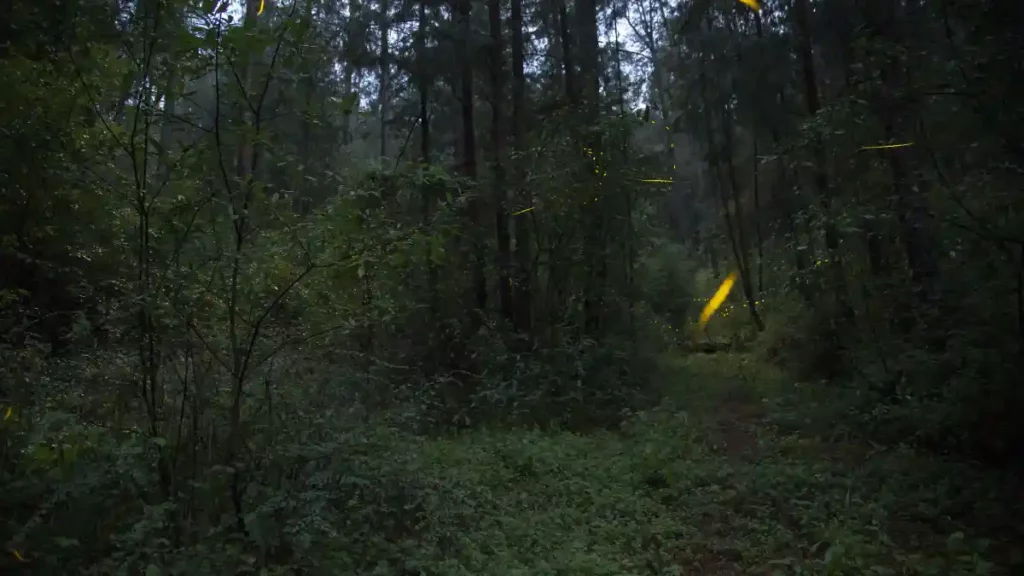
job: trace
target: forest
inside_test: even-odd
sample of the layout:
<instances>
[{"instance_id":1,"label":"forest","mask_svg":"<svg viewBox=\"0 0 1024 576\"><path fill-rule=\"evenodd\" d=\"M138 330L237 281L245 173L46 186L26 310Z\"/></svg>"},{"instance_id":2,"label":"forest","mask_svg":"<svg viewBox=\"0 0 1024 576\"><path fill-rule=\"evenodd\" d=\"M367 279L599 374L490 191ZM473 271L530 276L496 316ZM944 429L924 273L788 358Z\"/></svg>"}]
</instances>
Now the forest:
<instances>
[{"instance_id":1,"label":"forest","mask_svg":"<svg viewBox=\"0 0 1024 576\"><path fill-rule=\"evenodd\" d=\"M1008 575L1024 573L1024 232L1024 8L1018 2L974 0L10 0L0 30L0 573L15 575L213 576L680 575Z\"/></svg>"}]
</instances>

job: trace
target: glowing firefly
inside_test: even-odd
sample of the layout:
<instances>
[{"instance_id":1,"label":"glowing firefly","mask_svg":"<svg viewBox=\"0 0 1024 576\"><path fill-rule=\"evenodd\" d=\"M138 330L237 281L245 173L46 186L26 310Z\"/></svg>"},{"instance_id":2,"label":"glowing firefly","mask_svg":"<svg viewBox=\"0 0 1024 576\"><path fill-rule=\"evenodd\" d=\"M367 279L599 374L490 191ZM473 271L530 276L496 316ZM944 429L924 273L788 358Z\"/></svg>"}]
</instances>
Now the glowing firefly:
<instances>
[{"instance_id":1,"label":"glowing firefly","mask_svg":"<svg viewBox=\"0 0 1024 576\"><path fill-rule=\"evenodd\" d=\"M889 149L907 147L914 145L911 141L910 143L904 143L892 144L880 145L865 146L859 149L861 150L870 150Z\"/></svg>"},{"instance_id":2,"label":"glowing firefly","mask_svg":"<svg viewBox=\"0 0 1024 576\"><path fill-rule=\"evenodd\" d=\"M736 272L731 272L723 281L715 293L705 306L701 313L699 321L699 329L704 330L708 322L712 316L725 300L733 287L737 278Z\"/></svg>"}]
</instances>

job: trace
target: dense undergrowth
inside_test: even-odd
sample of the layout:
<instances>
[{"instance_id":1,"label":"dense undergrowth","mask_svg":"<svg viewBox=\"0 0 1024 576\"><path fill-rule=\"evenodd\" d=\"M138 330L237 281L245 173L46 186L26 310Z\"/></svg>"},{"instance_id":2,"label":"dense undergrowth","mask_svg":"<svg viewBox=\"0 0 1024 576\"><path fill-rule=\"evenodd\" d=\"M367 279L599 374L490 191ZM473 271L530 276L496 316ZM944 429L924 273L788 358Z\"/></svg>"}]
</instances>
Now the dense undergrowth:
<instances>
[{"instance_id":1,"label":"dense undergrowth","mask_svg":"<svg viewBox=\"0 0 1024 576\"><path fill-rule=\"evenodd\" d=\"M354 439L342 452L350 456L324 472L332 503L332 529L301 555L303 565L317 574L783 574L932 574L937 575L1008 574L1021 566L1014 521L1021 510L1008 498L1012 486L999 476L970 465L915 452L907 446L885 448L849 438L840 426L827 427L824 397L835 392L808 391L746 355L673 359L673 377L663 382L667 400L661 407L632 415L620 430L585 433L533 430L476 430L433 440L383 428Z\"/></svg>"},{"instance_id":2,"label":"dense undergrowth","mask_svg":"<svg viewBox=\"0 0 1024 576\"><path fill-rule=\"evenodd\" d=\"M277 564L232 548L230 538L176 552L168 545L163 565L149 564L146 574L246 573L246 565L264 564L261 574L468 574L521 575L730 574L926 575L1010 574L1022 567L1014 521L1020 512L1007 479L974 466L919 453L906 446L883 447L855 438L830 409L843 391L818 384L798 384L752 354L668 356L660 385L666 399L659 407L630 414L620 429L577 433L556 430L484 428L432 437L414 435L392 425L362 426L340 436L302 446L302 456L313 462L299 492L270 495L249 521L250 530L276 534L278 542L289 541L288 562ZM269 558L286 552L275 546L262 552ZM47 558L35 557L36 567L48 566Z\"/></svg>"},{"instance_id":3,"label":"dense undergrowth","mask_svg":"<svg viewBox=\"0 0 1024 576\"><path fill-rule=\"evenodd\" d=\"M360 494L366 503L382 502L388 517L401 522L334 541L343 573L406 574L995 574L1021 568L1019 551L1010 546L1017 509L1005 499L1009 486L1000 477L971 466L917 453L907 447L884 448L844 437L842 429L821 427L822 408L800 387L744 355L675 361L675 377L664 382L668 400L659 408L634 414L619 430L578 435L567 432L484 430L431 440L387 436L395 456L362 473L367 478L384 478ZM389 542L381 535L397 529Z\"/></svg>"}]
</instances>

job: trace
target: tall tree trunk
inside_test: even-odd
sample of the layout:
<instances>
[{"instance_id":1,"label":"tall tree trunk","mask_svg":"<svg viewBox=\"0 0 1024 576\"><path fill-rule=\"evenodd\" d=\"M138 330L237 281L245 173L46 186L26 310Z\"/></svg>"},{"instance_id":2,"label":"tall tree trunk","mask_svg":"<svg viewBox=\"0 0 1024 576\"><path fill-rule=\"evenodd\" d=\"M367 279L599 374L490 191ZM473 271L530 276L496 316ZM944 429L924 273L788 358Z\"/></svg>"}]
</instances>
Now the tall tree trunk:
<instances>
[{"instance_id":1,"label":"tall tree trunk","mask_svg":"<svg viewBox=\"0 0 1024 576\"><path fill-rule=\"evenodd\" d=\"M528 187L524 185L523 165L520 158L525 150L524 134L525 96L524 52L522 10L522 0L511 0L512 70L512 142L514 153L513 170L514 190L520 200L518 205L520 210L528 210L532 205L532 195ZM514 301L516 308L516 329L522 334L529 334L532 327L532 297L533 275L531 263L531 238L529 225L530 217L526 212L515 217L515 243L516 275Z\"/></svg>"},{"instance_id":2,"label":"tall tree trunk","mask_svg":"<svg viewBox=\"0 0 1024 576\"><path fill-rule=\"evenodd\" d=\"M427 74L425 64L427 56L426 51L426 0L421 0L418 9L418 21L416 39L416 50L417 84L419 95L420 153L421 164L425 167L431 164L431 148L429 102L430 79ZM428 247L426 261L428 276L428 290L429 294L428 321L433 325L436 321L438 311L437 294L438 274L437 267L432 258L432 248ZM423 184L421 188L421 214L423 226L429 230L433 199L430 192L430 186Z\"/></svg>"},{"instance_id":3,"label":"tall tree trunk","mask_svg":"<svg viewBox=\"0 0 1024 576\"><path fill-rule=\"evenodd\" d=\"M593 337L599 335L603 322L605 294L607 288L608 266L607 231L607 211L611 210L610 199L606 198L599 179L594 181L597 188L595 201L587 204L585 212L586 248L589 280L585 289L584 301L585 331ZM576 27L578 40L580 93L578 104L583 122L589 127L596 125L600 110L600 73L597 10L596 0L578 0L575 4ZM583 138L583 143L597 167L596 173L603 172L599 153L602 147L598 134Z\"/></svg>"},{"instance_id":4,"label":"tall tree trunk","mask_svg":"<svg viewBox=\"0 0 1024 576\"><path fill-rule=\"evenodd\" d=\"M351 130L352 120L352 110L344 110L341 130L341 141L343 146L348 146L352 141ZM353 65L346 63L344 67L342 86L343 92L346 97L353 92Z\"/></svg>"},{"instance_id":5,"label":"tall tree trunk","mask_svg":"<svg viewBox=\"0 0 1024 576\"><path fill-rule=\"evenodd\" d=\"M757 293L763 299L764 289L764 278L763 261L764 261L762 224L763 216L761 211L760 192L760 174L759 141L761 122L761 108L757 108L753 117L752 134L753 149L752 154L752 177L755 231L757 250ZM754 13L757 37L759 41L763 40L763 28L759 11ZM762 68L757 66L757 84L760 85Z\"/></svg>"},{"instance_id":6,"label":"tall tree trunk","mask_svg":"<svg viewBox=\"0 0 1024 576\"><path fill-rule=\"evenodd\" d=\"M839 234L831 213L832 205L831 193L827 171L827 164L823 141L819 133L815 135L813 147L814 167L814 181L824 220L825 241L837 307L842 317L850 320L855 316L850 301L844 275L844 268L839 245ZM794 0L793 11L798 37L798 54L802 71L806 104L810 116L816 115L821 107L816 75L814 67L809 16L808 0Z\"/></svg>"},{"instance_id":7,"label":"tall tree trunk","mask_svg":"<svg viewBox=\"0 0 1024 576\"><path fill-rule=\"evenodd\" d=\"M928 213L926 191L927 183L922 180L912 182L911 170L906 166L913 157L915 148L884 150L889 165L901 237L914 289L922 303L930 306L937 300L938 268L936 242L932 233ZM912 141L916 126L913 120L917 114L902 102L898 93L907 87L906 64L896 47L902 44L899 23L898 3L873 0L868 4L868 21L875 35L886 49L880 73L881 89L876 105L877 112L882 122L886 143Z\"/></svg>"},{"instance_id":8,"label":"tall tree trunk","mask_svg":"<svg viewBox=\"0 0 1024 576\"><path fill-rule=\"evenodd\" d=\"M706 58L702 47L700 59L700 90L706 124L706 129L712 167L715 171L719 181L719 196L731 247L739 269L741 285L751 318L758 331L763 331L765 327L757 308L748 255L748 244L745 228L746 222L744 217L735 164L733 160L733 126L731 113L727 108L727 104L724 100L713 106L707 94ZM718 109L723 140L723 145L721 149L717 146L712 125L713 107ZM739 94L738 85L734 75L732 83L732 93ZM727 182L722 173L720 156L724 157ZM731 192L731 202L733 209L729 210L730 200L727 189ZM737 52L737 65L743 61Z\"/></svg>"},{"instance_id":9,"label":"tall tree trunk","mask_svg":"<svg viewBox=\"0 0 1024 576\"><path fill-rule=\"evenodd\" d=\"M360 11L358 0L348 0L348 11L347 34L344 51L345 57L343 64L343 96L347 97L355 92L354 87L354 78L356 54L355 49L356 22ZM351 132L353 109L359 109L356 102L351 109L344 111L344 115L341 132L342 145L347 146L352 142Z\"/></svg>"},{"instance_id":10,"label":"tall tree trunk","mask_svg":"<svg viewBox=\"0 0 1024 576\"><path fill-rule=\"evenodd\" d=\"M495 229L498 249L496 263L498 278L499 309L502 317L511 322L513 321L512 292L510 269L511 262L504 161L505 149L505 140L503 110L504 88L504 46L501 23L501 0L488 0L488 15L490 34L489 66L491 97L492 124L491 131L492 164L495 210Z\"/></svg>"},{"instance_id":11,"label":"tall tree trunk","mask_svg":"<svg viewBox=\"0 0 1024 576\"><path fill-rule=\"evenodd\" d=\"M588 120L593 120L598 117L599 109L600 81L599 41L596 0L576 0L575 5L577 20L577 33L579 40L579 73L585 113Z\"/></svg>"},{"instance_id":12,"label":"tall tree trunk","mask_svg":"<svg viewBox=\"0 0 1024 576\"><path fill-rule=\"evenodd\" d=\"M735 165L733 159L732 124L729 113L722 105L722 119L721 126L724 137L724 153L735 216L734 220L735 236L733 243L733 249L741 266L741 283L747 303L751 319L759 331L763 331L765 327L757 307L757 299L753 289L751 269L748 256L748 242L746 237L745 222ZM722 207L726 210L725 217L729 222L728 205Z\"/></svg>"},{"instance_id":13,"label":"tall tree trunk","mask_svg":"<svg viewBox=\"0 0 1024 576\"><path fill-rule=\"evenodd\" d=\"M427 56L426 51L426 0L421 0L418 9L418 18L416 42L417 74L417 85L419 97L420 149L420 160L425 165L430 165L430 150L431 146L430 133L429 96L430 79L427 74L425 64ZM429 218L429 199L424 194L424 216Z\"/></svg>"},{"instance_id":14,"label":"tall tree trunk","mask_svg":"<svg viewBox=\"0 0 1024 576\"><path fill-rule=\"evenodd\" d=\"M727 120L724 102L713 107L707 93L706 57L702 46L700 54L700 66L699 75L700 91L708 150L708 160L710 167L715 173L719 203L722 211L729 242L740 275L741 283L749 308L752 320L759 331L764 331L764 325L756 307L746 256L740 202L735 175L735 168L732 161L731 138L731 123ZM727 183L723 174L720 157L722 150L717 145L712 122L714 107L718 107L720 111L721 126L726 143L725 150L728 176L731 181ZM736 214L735 223L729 208L729 201L727 189L731 187Z\"/></svg>"},{"instance_id":15,"label":"tall tree trunk","mask_svg":"<svg viewBox=\"0 0 1024 576\"><path fill-rule=\"evenodd\" d=\"M390 13L389 0L381 0L381 10L379 27L381 36L379 62L380 70L378 103L380 118L380 156L387 156L387 124L390 114L389 108L390 86L390 48L389 44L390 24Z\"/></svg>"},{"instance_id":16,"label":"tall tree trunk","mask_svg":"<svg viewBox=\"0 0 1024 576\"><path fill-rule=\"evenodd\" d=\"M562 36L560 7L564 4L564 0L560 2L549 2L544 4L543 16L544 30L548 45L547 56L555 65L550 66L552 85L564 91L565 86L563 74L564 52ZM520 1L520 16L522 12L521 1Z\"/></svg>"},{"instance_id":17,"label":"tall tree trunk","mask_svg":"<svg viewBox=\"0 0 1024 576\"><path fill-rule=\"evenodd\" d=\"M575 108L578 100L578 93L576 83L576 77L575 64L573 58L575 54L573 47L573 39L571 34L569 20L565 0L558 0L558 14L559 36L562 52L562 64L564 69L565 91L571 108Z\"/></svg>"},{"instance_id":18,"label":"tall tree trunk","mask_svg":"<svg viewBox=\"0 0 1024 576\"><path fill-rule=\"evenodd\" d=\"M625 115L625 95L624 82L621 64L621 50L617 25L614 30L614 44L615 66L616 88L616 96L618 103L619 115Z\"/></svg>"},{"instance_id":19,"label":"tall tree trunk","mask_svg":"<svg viewBox=\"0 0 1024 576\"><path fill-rule=\"evenodd\" d=\"M465 176L475 182L477 176L476 143L474 117L474 84L473 65L469 49L469 40L471 33L472 0L456 0L459 19L459 53L466 56L460 59L462 140L462 170ZM480 229L482 218L480 202L474 197L469 207L470 216L474 230L472 236L472 258L473 302L476 309L481 313L486 309L487 295L487 285L485 268L484 245L480 236Z\"/></svg>"}]
</instances>

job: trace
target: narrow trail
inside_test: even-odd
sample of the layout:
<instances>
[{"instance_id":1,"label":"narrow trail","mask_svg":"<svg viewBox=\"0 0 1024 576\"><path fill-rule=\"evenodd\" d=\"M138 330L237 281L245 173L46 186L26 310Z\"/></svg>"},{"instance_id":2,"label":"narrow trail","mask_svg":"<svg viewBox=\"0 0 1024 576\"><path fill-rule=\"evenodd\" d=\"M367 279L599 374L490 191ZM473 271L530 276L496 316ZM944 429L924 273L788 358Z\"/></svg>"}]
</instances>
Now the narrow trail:
<instances>
[{"instance_id":1,"label":"narrow trail","mask_svg":"<svg viewBox=\"0 0 1024 576\"><path fill-rule=\"evenodd\" d=\"M737 388L717 407L716 422L725 444L726 455L731 459L749 461L756 460L758 428L762 423L763 409L741 389Z\"/></svg>"},{"instance_id":2,"label":"narrow trail","mask_svg":"<svg viewBox=\"0 0 1024 576\"><path fill-rule=\"evenodd\" d=\"M731 466L744 465L756 465L758 458L758 439L763 423L764 409L748 390L739 384L734 384L715 403L711 421L717 438L714 446ZM741 567L742 549L730 543L728 537L733 528L714 516L707 516L702 527L705 533L721 539L722 543L713 545L693 562L699 574L718 576L739 576L745 573ZM723 488L732 489L727 482Z\"/></svg>"}]
</instances>

